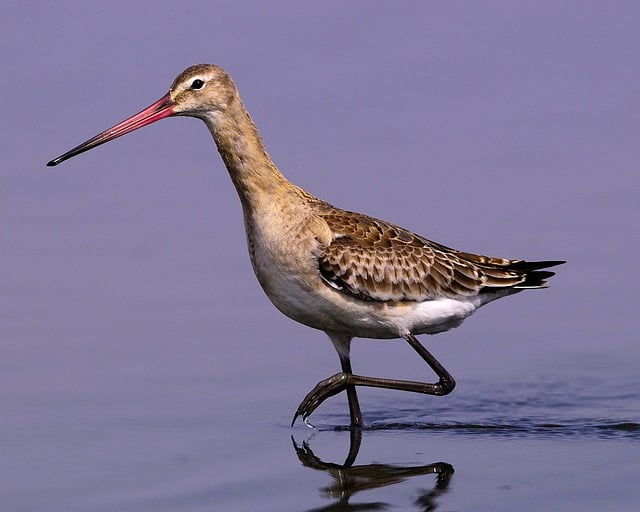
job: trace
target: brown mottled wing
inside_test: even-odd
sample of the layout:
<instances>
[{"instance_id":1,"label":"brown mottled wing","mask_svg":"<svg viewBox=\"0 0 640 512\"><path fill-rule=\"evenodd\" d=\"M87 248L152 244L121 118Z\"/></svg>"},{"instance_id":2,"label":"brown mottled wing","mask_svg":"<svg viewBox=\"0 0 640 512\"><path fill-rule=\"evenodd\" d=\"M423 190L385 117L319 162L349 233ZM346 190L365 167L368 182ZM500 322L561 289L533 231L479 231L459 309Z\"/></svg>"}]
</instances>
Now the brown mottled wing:
<instances>
[{"instance_id":1,"label":"brown mottled wing","mask_svg":"<svg viewBox=\"0 0 640 512\"><path fill-rule=\"evenodd\" d=\"M526 282L526 269L519 270L513 267L525 262L482 256L461 252L430 241L397 226L370 217L339 210L331 210L320 216L326 221L334 235L331 243L324 247L319 257L319 269L326 282L335 288L365 300L384 301L422 301L442 297L474 296L485 287L513 287ZM530 287L545 285L540 279ZM544 278L552 273L544 272Z\"/></svg>"}]
</instances>

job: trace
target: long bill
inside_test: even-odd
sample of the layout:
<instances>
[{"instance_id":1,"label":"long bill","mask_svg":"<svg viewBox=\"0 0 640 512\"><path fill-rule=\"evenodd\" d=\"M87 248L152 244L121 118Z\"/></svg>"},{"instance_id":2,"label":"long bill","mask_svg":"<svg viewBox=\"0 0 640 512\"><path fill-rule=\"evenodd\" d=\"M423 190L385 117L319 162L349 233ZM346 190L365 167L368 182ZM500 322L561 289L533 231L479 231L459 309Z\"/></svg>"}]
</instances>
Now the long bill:
<instances>
[{"instance_id":1,"label":"long bill","mask_svg":"<svg viewBox=\"0 0 640 512\"><path fill-rule=\"evenodd\" d=\"M174 109L175 105L169 94L167 94L148 107L138 113L127 119L104 131L60 156L48 162L46 166L55 166L72 157L133 131L174 114Z\"/></svg>"}]
</instances>

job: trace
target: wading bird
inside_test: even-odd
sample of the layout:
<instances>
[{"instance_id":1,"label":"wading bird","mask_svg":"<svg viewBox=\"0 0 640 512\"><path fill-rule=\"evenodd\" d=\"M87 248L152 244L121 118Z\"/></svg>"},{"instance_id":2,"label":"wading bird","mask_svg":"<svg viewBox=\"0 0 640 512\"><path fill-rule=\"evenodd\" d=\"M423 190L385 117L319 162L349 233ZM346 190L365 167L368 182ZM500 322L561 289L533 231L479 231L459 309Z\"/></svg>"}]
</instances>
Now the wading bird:
<instances>
[{"instance_id":1,"label":"wading bird","mask_svg":"<svg viewBox=\"0 0 640 512\"><path fill-rule=\"evenodd\" d=\"M459 251L431 241L393 224L362 214L336 208L288 181L271 160L230 76L216 65L203 64L189 67L176 78L167 94L147 108L49 162L47 166L54 166L69 158L169 116L188 116L201 119L209 129L241 200L251 263L257 278L268 297L281 312L296 321L327 333L339 356L342 371L318 383L305 397L295 413L292 425L299 415L305 420L325 399L346 390L352 427L364 426L356 390L357 385L409 391L433 395L446 395L454 389L455 381L443 366L417 341L416 335L442 332L457 326L477 309L491 301L531 288L543 288L553 272L541 270L565 262L559 261L528 261L490 257ZM354 337L381 339L403 338L437 374L438 382L433 383L363 376L352 373L349 345Z\"/></svg>"}]
</instances>

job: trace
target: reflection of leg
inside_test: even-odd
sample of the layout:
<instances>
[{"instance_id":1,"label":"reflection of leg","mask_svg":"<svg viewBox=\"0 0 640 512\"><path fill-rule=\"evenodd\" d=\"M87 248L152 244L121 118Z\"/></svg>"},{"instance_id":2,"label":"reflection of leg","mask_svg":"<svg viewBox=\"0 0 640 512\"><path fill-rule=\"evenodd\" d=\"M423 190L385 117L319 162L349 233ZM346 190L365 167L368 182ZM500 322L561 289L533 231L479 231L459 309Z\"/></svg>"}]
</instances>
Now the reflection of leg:
<instances>
[{"instance_id":1,"label":"reflection of leg","mask_svg":"<svg viewBox=\"0 0 640 512\"><path fill-rule=\"evenodd\" d=\"M356 393L355 386L364 386L407 391L439 396L449 394L455 388L455 380L433 355L423 347L414 335L409 333L403 337L409 344L435 372L439 378L438 382L432 383L394 379L389 379L355 375L351 371L349 352L350 338L330 336L339 354L343 371L332 376L318 383L304 399L298 408L292 422L300 415L304 420L323 402L328 398L346 389L348 396L352 426L363 427L363 423Z\"/></svg>"},{"instance_id":2,"label":"reflection of leg","mask_svg":"<svg viewBox=\"0 0 640 512\"><path fill-rule=\"evenodd\" d=\"M359 452L361 444L362 438L362 428L350 428L350 438L349 451L344 463L343 467L347 468L353 465Z\"/></svg>"},{"instance_id":3,"label":"reflection of leg","mask_svg":"<svg viewBox=\"0 0 640 512\"><path fill-rule=\"evenodd\" d=\"M421 510L430 511L435 510L438 505L436 501L437 498L448 490L449 484L454 472L453 466L443 462L433 464L437 476L436 485L432 490L425 490L415 501Z\"/></svg>"},{"instance_id":4,"label":"reflection of leg","mask_svg":"<svg viewBox=\"0 0 640 512\"><path fill-rule=\"evenodd\" d=\"M431 490L424 489L418 492L418 496L415 502L421 510L435 510L438 504L436 499L445 492L454 473L454 469L449 463L439 462L427 465L411 466L391 465L379 463L371 464L355 465L355 461L360 444L362 436L367 434L361 429L350 429L350 448L348 457L343 464L323 460L314 454L310 445L311 439L306 440L299 447L292 435L292 442L297 455L301 463L306 467L327 472L334 481L331 485L320 489L322 495L339 500L322 510L350 510L357 508L353 505L349 506L348 500L355 494L360 492L392 486L403 482L410 478L425 475L436 475L436 484ZM390 504L377 502L369 504L358 503L359 509L373 510L392 508Z\"/></svg>"}]
</instances>

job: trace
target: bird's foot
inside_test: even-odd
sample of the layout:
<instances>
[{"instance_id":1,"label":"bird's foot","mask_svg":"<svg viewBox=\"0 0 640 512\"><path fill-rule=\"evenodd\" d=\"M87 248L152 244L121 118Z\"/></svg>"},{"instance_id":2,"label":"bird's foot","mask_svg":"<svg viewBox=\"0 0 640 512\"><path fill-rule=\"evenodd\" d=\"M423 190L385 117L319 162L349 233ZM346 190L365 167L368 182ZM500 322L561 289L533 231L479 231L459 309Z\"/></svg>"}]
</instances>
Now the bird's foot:
<instances>
[{"instance_id":1,"label":"bird's foot","mask_svg":"<svg viewBox=\"0 0 640 512\"><path fill-rule=\"evenodd\" d=\"M327 399L345 390L349 382L349 376L351 375L344 372L340 372L318 383L305 397L298 407L290 426L294 426L296 419L300 416L307 426L312 426L306 420L318 406Z\"/></svg>"}]
</instances>

